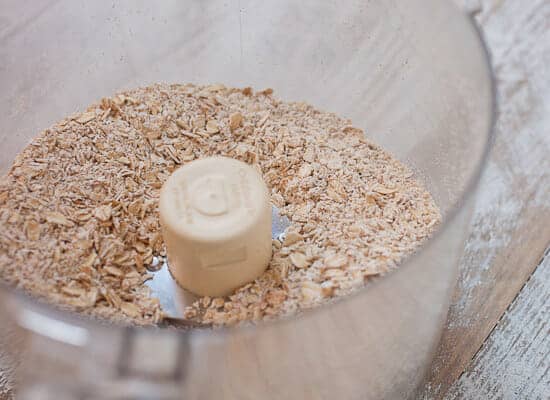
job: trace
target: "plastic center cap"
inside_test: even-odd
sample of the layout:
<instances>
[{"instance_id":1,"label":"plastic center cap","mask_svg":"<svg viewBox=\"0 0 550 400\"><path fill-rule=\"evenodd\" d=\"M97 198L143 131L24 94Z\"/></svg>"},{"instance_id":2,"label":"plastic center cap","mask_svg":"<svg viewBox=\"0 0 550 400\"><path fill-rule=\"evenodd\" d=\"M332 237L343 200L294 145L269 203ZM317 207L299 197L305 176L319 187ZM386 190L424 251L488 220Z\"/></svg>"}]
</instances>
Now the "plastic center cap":
<instances>
[{"instance_id":1,"label":"plastic center cap","mask_svg":"<svg viewBox=\"0 0 550 400\"><path fill-rule=\"evenodd\" d=\"M176 170L168 179L161 190L159 207L162 232L167 251L168 263L172 275L181 286L199 295L212 296L223 296L229 294L238 287L254 280L264 272L271 258L272 246L271 232L272 224L272 214L268 190L258 171L252 167L240 161L223 157L212 157L191 162Z\"/></svg>"}]
</instances>

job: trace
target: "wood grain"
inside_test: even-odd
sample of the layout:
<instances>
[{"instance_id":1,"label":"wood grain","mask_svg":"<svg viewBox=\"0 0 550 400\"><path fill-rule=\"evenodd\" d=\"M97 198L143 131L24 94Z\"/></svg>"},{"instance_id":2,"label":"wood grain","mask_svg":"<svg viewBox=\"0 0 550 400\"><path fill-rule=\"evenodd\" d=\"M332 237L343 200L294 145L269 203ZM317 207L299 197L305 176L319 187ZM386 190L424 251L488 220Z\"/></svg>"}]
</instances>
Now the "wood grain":
<instances>
[{"instance_id":1,"label":"wood grain","mask_svg":"<svg viewBox=\"0 0 550 400\"><path fill-rule=\"evenodd\" d=\"M13 390L15 379L15 371L19 364L19 361L11 353L2 351L0 354L0 400L11 400L13 397ZM5 316L0 310L0 348L5 349L11 348L17 343L20 347L21 343L16 334L6 322ZM4 297L0 296L0 301L5 300Z\"/></svg>"},{"instance_id":2,"label":"wood grain","mask_svg":"<svg viewBox=\"0 0 550 400\"><path fill-rule=\"evenodd\" d=\"M492 56L496 78L500 114L497 122L495 146L482 180L469 237L461 263L460 277L438 353L422 397L426 399L439 399L462 373L504 312L535 268L550 240L550 131L550 80L548 66L550 62L550 2L543 0L524 1L518 0L483 0L476 18L484 33Z\"/></svg>"},{"instance_id":3,"label":"wood grain","mask_svg":"<svg viewBox=\"0 0 550 400\"><path fill-rule=\"evenodd\" d=\"M524 399L542 400L548 398L550 387L550 304L547 297L550 292L550 248L545 257L491 334L467 370L451 388L446 398L447 400L472 399L501 399L505 400Z\"/></svg>"}]
</instances>

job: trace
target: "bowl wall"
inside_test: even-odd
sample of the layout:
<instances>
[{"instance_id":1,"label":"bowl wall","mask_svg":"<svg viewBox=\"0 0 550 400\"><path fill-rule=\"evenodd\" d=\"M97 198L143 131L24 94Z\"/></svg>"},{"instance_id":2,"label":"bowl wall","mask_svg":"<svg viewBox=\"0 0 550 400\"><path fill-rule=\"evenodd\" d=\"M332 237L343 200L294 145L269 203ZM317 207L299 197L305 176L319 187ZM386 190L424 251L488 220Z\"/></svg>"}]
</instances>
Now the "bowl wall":
<instances>
[{"instance_id":1,"label":"bowl wall","mask_svg":"<svg viewBox=\"0 0 550 400\"><path fill-rule=\"evenodd\" d=\"M484 46L472 22L450 2L436 0L384 1L212 1L118 2L111 4L81 1L39 2L9 0L0 12L0 173L6 172L14 157L41 129L97 100L116 91L157 82L223 83L230 86L272 87L279 98L306 102L349 118L371 138L414 168L440 205L445 220L440 231L425 248L394 273L351 298L292 320L229 331L173 333L99 325L40 306L23 296L4 290L3 313L24 331L30 355L22 372L28 397L37 385L58 394L63 386L68 392L93 393L99 398L109 398L106 393L166 393L167 398L320 398L393 398L410 396L421 380L439 336L454 284L468 209L465 199L472 193L487 152L493 114L491 74Z\"/></svg>"}]
</instances>

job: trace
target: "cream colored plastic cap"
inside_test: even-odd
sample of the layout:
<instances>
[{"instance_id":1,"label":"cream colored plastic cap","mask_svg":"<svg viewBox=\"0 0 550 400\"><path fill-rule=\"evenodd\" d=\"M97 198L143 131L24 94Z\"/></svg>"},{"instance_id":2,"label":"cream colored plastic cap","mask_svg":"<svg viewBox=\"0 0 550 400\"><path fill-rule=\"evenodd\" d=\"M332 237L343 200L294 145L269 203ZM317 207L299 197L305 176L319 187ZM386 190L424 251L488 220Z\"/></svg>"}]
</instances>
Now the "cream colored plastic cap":
<instances>
[{"instance_id":1,"label":"cream colored plastic cap","mask_svg":"<svg viewBox=\"0 0 550 400\"><path fill-rule=\"evenodd\" d=\"M260 175L254 168L240 161L223 157L212 157L191 162L175 171L164 184L160 196L160 219L164 240L167 248L168 264L173 277L184 288L196 294L204 296L224 296L261 275L269 263L272 251L271 242L271 209L267 188Z\"/></svg>"}]
</instances>

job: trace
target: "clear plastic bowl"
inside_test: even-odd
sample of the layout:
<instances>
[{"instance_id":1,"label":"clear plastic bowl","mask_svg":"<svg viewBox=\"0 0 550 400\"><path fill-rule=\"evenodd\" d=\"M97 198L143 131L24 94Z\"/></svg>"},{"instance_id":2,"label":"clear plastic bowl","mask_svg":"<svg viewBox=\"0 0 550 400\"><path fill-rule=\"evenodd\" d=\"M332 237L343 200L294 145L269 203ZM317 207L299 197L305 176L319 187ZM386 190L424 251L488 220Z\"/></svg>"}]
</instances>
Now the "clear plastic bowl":
<instances>
[{"instance_id":1,"label":"clear plastic bowl","mask_svg":"<svg viewBox=\"0 0 550 400\"><path fill-rule=\"evenodd\" d=\"M223 83L230 86L272 87L283 100L302 100L352 119L367 135L416 170L442 208L444 223L430 242L398 270L347 299L290 320L220 331L141 329L100 324L41 305L21 293L5 288L0 292L1 331L11 331L16 340L3 352L13 351L21 362L19 398L253 399L334 398L358 399L403 398L413 396L429 365L447 313L469 209L466 199L471 198L489 147L494 109L491 75L487 54L474 24L451 1L431 0L387 1L325 1L229 2L213 1L117 2L110 4L83 1L57 2L42 6L37 2L8 2L0 14L0 86L0 172L5 172L17 154L33 136L56 121L115 91L156 82Z\"/></svg>"}]
</instances>

